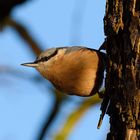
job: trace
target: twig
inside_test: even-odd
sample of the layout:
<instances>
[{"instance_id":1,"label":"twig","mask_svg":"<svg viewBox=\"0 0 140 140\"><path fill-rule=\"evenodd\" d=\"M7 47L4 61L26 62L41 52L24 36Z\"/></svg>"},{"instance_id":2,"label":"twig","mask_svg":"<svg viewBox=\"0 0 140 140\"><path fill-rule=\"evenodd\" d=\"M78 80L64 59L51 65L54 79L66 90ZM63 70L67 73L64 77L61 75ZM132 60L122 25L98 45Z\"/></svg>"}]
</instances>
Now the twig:
<instances>
[{"instance_id":1,"label":"twig","mask_svg":"<svg viewBox=\"0 0 140 140\"><path fill-rule=\"evenodd\" d=\"M42 48L31 36L28 31L25 27L26 26L24 26L20 23L19 23L11 18L10 17L6 19L4 23L6 24L4 25L7 25L15 29L15 30L24 41L28 43L33 52L37 55L38 55L42 52Z\"/></svg>"}]
</instances>

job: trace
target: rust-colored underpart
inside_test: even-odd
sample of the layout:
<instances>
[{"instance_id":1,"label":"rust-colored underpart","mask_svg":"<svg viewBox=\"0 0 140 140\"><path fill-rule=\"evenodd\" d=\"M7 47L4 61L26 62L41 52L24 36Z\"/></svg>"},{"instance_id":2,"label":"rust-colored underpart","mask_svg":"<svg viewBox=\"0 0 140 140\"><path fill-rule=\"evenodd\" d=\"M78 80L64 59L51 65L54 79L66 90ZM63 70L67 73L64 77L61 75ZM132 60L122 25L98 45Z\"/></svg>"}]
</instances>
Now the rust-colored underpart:
<instances>
[{"instance_id":1,"label":"rust-colored underpart","mask_svg":"<svg viewBox=\"0 0 140 140\"><path fill-rule=\"evenodd\" d=\"M105 87L106 87L105 96L103 100L101 108L103 115L106 113L110 116L110 131L107 136L107 140L140 140L140 0L107 0L106 5L106 13L104 19L104 28L106 37L105 41L107 45L106 49L109 60L107 68Z\"/></svg>"}]
</instances>

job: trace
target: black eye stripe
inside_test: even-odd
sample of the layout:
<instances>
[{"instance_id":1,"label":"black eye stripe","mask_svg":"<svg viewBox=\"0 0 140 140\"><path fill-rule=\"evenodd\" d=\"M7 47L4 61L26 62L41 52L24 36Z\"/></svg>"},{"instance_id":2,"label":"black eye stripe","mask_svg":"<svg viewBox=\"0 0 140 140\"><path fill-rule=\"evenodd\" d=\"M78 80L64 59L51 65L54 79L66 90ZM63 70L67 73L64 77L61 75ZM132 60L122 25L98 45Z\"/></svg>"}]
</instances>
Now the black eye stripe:
<instances>
[{"instance_id":1,"label":"black eye stripe","mask_svg":"<svg viewBox=\"0 0 140 140\"><path fill-rule=\"evenodd\" d=\"M44 62L49 60L51 58L57 54L58 50L57 49L54 53L47 57L44 57L40 59L35 61L36 63L40 62Z\"/></svg>"}]
</instances>

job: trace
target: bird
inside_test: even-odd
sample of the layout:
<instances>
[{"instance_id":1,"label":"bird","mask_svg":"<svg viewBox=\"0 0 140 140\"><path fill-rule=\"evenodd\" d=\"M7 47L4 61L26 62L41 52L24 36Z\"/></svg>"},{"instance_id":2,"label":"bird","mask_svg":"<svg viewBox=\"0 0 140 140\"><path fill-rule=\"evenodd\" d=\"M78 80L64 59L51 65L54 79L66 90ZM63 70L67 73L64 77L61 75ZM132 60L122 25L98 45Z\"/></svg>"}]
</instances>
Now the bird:
<instances>
[{"instance_id":1,"label":"bird","mask_svg":"<svg viewBox=\"0 0 140 140\"><path fill-rule=\"evenodd\" d=\"M44 78L48 80L53 84L55 88L65 93L70 95L74 95L86 97L91 96L97 93L99 93L99 89L101 88L103 82L105 67L106 69L106 61L107 59L106 54L97 50L89 48L82 46L73 46L69 47L67 46L65 47L58 47L50 48L41 53L36 59L35 61L21 64L21 65L35 68Z\"/></svg>"}]
</instances>

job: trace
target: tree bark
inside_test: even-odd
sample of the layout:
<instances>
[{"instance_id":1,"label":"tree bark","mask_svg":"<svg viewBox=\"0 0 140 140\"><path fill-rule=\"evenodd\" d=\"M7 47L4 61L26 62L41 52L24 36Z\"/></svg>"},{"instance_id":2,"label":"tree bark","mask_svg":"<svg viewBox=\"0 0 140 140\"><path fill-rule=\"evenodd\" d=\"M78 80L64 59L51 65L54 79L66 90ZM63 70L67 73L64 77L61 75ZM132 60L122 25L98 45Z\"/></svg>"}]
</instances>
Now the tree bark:
<instances>
[{"instance_id":1,"label":"tree bark","mask_svg":"<svg viewBox=\"0 0 140 140\"><path fill-rule=\"evenodd\" d=\"M106 13L104 19L104 27L106 38L106 42L107 46L106 49L109 60L108 62L106 78L105 87L106 87L105 96L101 107L102 113L106 112L110 117L110 131L107 136L107 140L140 140L140 0L106 0Z\"/></svg>"}]
</instances>

